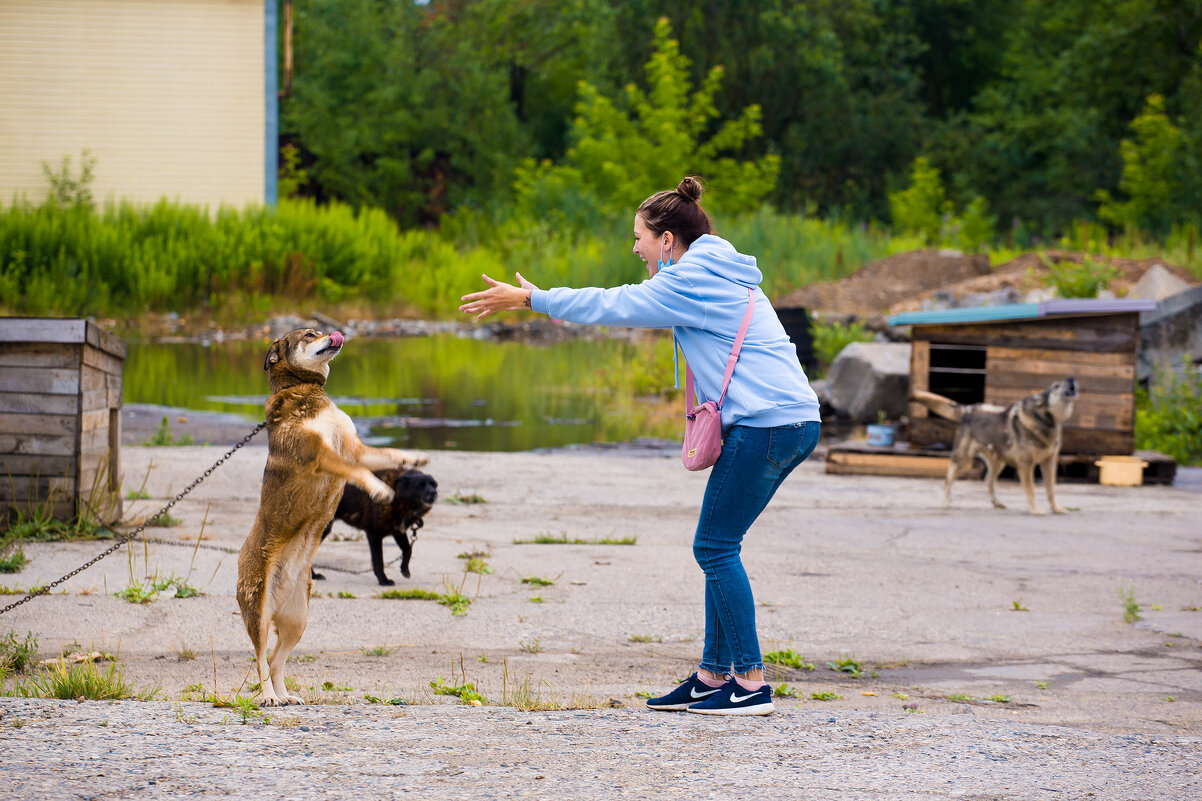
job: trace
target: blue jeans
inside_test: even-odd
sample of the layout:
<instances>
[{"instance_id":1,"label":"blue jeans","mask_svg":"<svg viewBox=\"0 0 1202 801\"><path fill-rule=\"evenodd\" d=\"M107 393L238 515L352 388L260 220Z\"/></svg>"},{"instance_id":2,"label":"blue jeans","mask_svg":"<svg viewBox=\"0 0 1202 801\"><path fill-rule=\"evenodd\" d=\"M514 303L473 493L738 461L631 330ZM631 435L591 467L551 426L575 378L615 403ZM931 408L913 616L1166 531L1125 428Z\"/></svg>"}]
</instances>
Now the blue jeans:
<instances>
[{"instance_id":1,"label":"blue jeans","mask_svg":"<svg viewBox=\"0 0 1202 801\"><path fill-rule=\"evenodd\" d=\"M707 484L693 546L694 557L705 574L705 637L700 667L718 675L730 672L743 673L763 666L756 629L754 602L748 578L740 558L742 539L789 473L812 453L819 439L820 423L804 422L772 428L757 428L735 425L726 433L720 457L714 465Z\"/></svg>"}]
</instances>

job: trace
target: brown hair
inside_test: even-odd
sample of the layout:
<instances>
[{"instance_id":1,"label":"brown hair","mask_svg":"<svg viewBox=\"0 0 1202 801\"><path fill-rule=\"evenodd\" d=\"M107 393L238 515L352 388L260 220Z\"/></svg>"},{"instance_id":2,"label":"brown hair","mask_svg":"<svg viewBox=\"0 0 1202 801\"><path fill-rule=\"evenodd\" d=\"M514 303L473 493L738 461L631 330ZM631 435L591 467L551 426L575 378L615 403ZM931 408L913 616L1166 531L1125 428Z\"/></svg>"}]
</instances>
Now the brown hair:
<instances>
[{"instance_id":1,"label":"brown hair","mask_svg":"<svg viewBox=\"0 0 1202 801\"><path fill-rule=\"evenodd\" d=\"M643 201L636 210L649 230L658 236L670 230L687 249L699 236L713 232L711 220L699 202L704 189L698 177L688 176L683 179L675 190L660 191Z\"/></svg>"}]
</instances>

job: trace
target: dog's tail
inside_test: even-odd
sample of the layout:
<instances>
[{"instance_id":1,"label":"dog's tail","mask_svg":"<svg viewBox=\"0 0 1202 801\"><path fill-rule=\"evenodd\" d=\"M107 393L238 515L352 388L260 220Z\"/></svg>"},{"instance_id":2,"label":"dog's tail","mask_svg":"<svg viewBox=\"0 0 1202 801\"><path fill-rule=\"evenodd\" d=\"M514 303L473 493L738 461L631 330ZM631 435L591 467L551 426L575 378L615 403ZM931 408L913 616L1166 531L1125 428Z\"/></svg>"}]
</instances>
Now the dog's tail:
<instances>
[{"instance_id":1,"label":"dog's tail","mask_svg":"<svg viewBox=\"0 0 1202 801\"><path fill-rule=\"evenodd\" d=\"M964 415L965 407L946 397L923 390L913 390L911 394L911 399L924 405L938 416L955 421L960 421Z\"/></svg>"}]
</instances>

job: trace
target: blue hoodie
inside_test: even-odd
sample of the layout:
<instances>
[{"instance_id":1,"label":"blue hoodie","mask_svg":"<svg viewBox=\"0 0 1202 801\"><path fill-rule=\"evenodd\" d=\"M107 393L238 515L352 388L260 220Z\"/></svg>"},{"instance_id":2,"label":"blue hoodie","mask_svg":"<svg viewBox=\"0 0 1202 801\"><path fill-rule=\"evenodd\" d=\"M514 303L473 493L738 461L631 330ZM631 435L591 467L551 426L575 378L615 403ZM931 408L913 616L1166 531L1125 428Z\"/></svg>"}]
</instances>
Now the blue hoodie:
<instances>
[{"instance_id":1,"label":"blue hoodie","mask_svg":"<svg viewBox=\"0 0 1202 801\"><path fill-rule=\"evenodd\" d=\"M594 288L534 290L531 296L531 310L559 319L580 323L649 328L671 328L694 373L699 402L719 399L726 364L748 304L748 288L753 289L757 303L721 412L724 430L735 423L755 427L770 427L806 421L819 421L819 404L797 358L796 351L766 296L758 286L763 277L753 257L738 253L730 243L712 234L698 237L679 261L644 282L606 289Z\"/></svg>"}]
</instances>

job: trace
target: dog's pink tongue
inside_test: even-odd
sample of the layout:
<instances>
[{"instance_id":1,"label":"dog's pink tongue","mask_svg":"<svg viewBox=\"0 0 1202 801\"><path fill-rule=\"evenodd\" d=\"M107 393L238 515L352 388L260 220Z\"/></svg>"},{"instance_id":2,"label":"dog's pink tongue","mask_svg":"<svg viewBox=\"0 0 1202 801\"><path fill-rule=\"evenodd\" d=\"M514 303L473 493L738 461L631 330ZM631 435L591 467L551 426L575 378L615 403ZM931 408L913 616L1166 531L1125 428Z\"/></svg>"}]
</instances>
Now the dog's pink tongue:
<instances>
[{"instance_id":1,"label":"dog's pink tongue","mask_svg":"<svg viewBox=\"0 0 1202 801\"><path fill-rule=\"evenodd\" d=\"M341 347L345 340L343 334L337 331L333 331L329 336L331 341L333 345L337 347Z\"/></svg>"}]
</instances>

